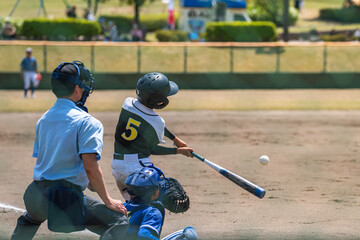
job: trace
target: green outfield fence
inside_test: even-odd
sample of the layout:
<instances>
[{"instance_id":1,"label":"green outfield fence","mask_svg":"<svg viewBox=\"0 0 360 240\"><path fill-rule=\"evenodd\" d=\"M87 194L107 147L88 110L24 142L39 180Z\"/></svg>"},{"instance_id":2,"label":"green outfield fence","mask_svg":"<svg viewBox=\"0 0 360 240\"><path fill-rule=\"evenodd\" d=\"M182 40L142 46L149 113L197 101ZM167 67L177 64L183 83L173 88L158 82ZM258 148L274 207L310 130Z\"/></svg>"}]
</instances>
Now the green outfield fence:
<instances>
[{"instance_id":1,"label":"green outfield fence","mask_svg":"<svg viewBox=\"0 0 360 240\"><path fill-rule=\"evenodd\" d=\"M45 81L41 83L41 88L49 88L49 76L53 69L62 61L80 60L93 71L98 83L98 88L104 89L115 88L134 88L137 79L144 73L157 71L165 73L177 81L184 88L209 89L244 88L355 88L360 87L360 42L323 43L284 42L268 43L165 43L142 42L138 43L118 42L61 42L39 41L0 41L0 88L22 88L19 79L20 62L24 56L26 47L32 47L34 55L38 61L39 69L44 75Z\"/></svg>"}]
</instances>

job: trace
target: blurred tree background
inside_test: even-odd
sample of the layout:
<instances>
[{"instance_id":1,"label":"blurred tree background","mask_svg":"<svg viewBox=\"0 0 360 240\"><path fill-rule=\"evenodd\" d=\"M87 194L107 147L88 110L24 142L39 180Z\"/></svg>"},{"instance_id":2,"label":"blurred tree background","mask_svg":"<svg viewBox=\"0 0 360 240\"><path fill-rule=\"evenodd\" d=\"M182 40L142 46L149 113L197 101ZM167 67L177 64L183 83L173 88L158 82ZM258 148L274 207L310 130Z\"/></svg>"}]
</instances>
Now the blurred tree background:
<instances>
[{"instance_id":1,"label":"blurred tree background","mask_svg":"<svg viewBox=\"0 0 360 240\"><path fill-rule=\"evenodd\" d=\"M83 0L87 2L87 9L93 9L94 16L95 15L96 15L98 10L99 4L102 3L108 2L110 0Z\"/></svg>"},{"instance_id":2,"label":"blurred tree background","mask_svg":"<svg viewBox=\"0 0 360 240\"><path fill-rule=\"evenodd\" d=\"M133 5L134 9L134 22L137 24L139 24L139 19L140 9L146 2L146 1L150 2L154 2L156 0L119 0L120 3L124 3L128 5ZM92 0L88 0L90 1Z\"/></svg>"}]
</instances>

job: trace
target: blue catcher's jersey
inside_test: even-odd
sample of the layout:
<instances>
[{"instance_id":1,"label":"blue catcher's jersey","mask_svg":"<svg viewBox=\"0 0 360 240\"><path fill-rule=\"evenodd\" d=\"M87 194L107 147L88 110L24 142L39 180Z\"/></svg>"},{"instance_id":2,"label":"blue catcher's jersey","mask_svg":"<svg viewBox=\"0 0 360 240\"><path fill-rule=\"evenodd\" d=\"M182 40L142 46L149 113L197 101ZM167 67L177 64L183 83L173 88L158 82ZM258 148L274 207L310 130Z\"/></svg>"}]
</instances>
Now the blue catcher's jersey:
<instances>
[{"instance_id":1,"label":"blue catcher's jersey","mask_svg":"<svg viewBox=\"0 0 360 240\"><path fill-rule=\"evenodd\" d=\"M132 202L128 202L123 204L126 208L130 217L129 221L130 223L128 230L128 234L126 239L130 240L141 239L154 239L159 240L164 219L159 209L151 205L141 204L137 204ZM135 211L133 214L130 212Z\"/></svg>"}]
</instances>

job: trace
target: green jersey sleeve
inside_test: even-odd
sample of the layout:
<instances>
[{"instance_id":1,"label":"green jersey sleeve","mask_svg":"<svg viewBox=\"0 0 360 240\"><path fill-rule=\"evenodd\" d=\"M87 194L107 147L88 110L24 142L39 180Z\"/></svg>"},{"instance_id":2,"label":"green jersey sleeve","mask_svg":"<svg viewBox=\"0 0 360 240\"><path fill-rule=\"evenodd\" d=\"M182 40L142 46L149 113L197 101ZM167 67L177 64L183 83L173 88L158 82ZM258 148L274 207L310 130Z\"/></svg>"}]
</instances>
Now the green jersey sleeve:
<instances>
[{"instance_id":1,"label":"green jersey sleeve","mask_svg":"<svg viewBox=\"0 0 360 240\"><path fill-rule=\"evenodd\" d=\"M176 136L165 127L164 135L169 138L169 139L174 140Z\"/></svg>"},{"instance_id":2,"label":"green jersey sleeve","mask_svg":"<svg viewBox=\"0 0 360 240\"><path fill-rule=\"evenodd\" d=\"M152 147L151 145L151 154L156 155L164 155L177 154L177 148L170 148L157 145L153 145Z\"/></svg>"}]
</instances>

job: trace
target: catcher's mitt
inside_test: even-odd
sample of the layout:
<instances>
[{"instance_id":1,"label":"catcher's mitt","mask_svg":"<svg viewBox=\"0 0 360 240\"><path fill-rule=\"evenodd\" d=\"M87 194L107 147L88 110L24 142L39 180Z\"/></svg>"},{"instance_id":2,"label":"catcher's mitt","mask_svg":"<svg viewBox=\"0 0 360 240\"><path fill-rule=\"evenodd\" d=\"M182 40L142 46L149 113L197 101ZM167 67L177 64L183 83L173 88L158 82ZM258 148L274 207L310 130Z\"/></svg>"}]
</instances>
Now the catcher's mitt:
<instances>
[{"instance_id":1,"label":"catcher's mitt","mask_svg":"<svg viewBox=\"0 0 360 240\"><path fill-rule=\"evenodd\" d=\"M168 178L168 183L166 187L166 191L162 202L165 208L174 213L181 213L186 212L189 208L190 204L190 200L188 196L184 190L182 186L176 179L172 178Z\"/></svg>"}]
</instances>

